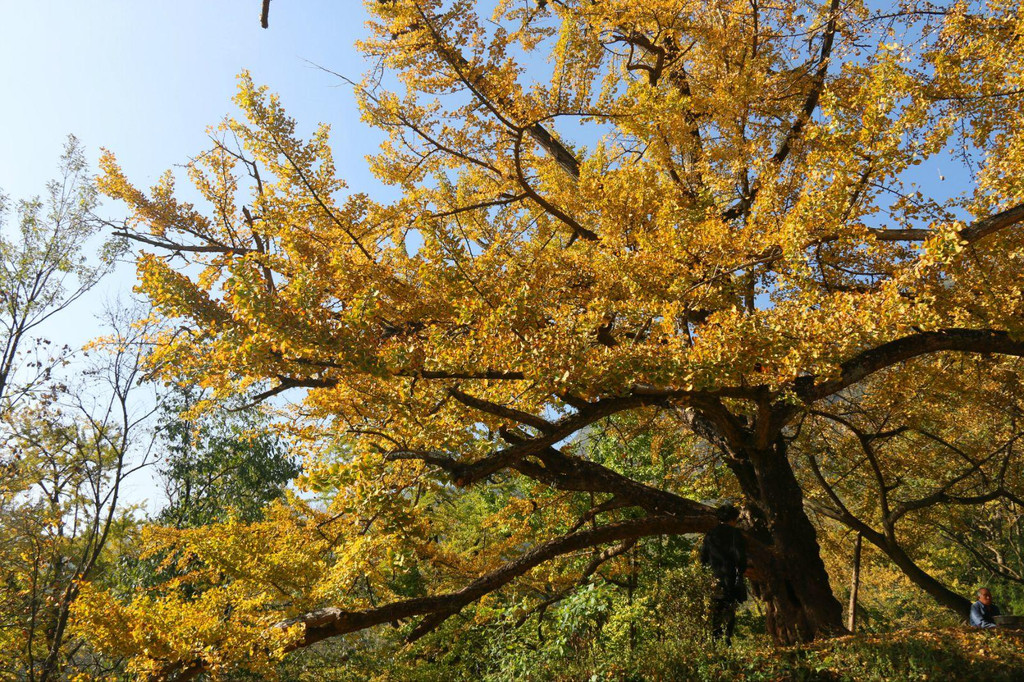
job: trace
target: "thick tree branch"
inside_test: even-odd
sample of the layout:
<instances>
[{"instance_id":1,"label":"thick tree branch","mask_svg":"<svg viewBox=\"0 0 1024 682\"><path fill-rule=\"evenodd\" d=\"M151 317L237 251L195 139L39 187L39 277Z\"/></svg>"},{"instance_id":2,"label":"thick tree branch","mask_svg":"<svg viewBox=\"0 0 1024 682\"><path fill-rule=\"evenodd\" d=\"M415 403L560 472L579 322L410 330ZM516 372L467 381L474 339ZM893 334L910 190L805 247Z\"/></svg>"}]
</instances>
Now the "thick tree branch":
<instances>
[{"instance_id":1,"label":"thick tree branch","mask_svg":"<svg viewBox=\"0 0 1024 682\"><path fill-rule=\"evenodd\" d=\"M961 240L968 244L976 242L989 235L1004 229L1018 224L1024 221L1024 203L988 217L976 221L960 230L958 234ZM868 231L877 241L908 242L923 242L935 235L935 231L928 229L890 229L873 228Z\"/></svg>"},{"instance_id":2,"label":"thick tree branch","mask_svg":"<svg viewBox=\"0 0 1024 682\"><path fill-rule=\"evenodd\" d=\"M921 332L888 342L865 351L842 364L839 378L816 383L814 376L800 377L793 384L797 396L805 402L810 403L832 395L862 380L873 373L923 355L944 351L953 351L973 353L987 353L1024 356L1024 342L1013 339L1006 331L953 328L929 332Z\"/></svg>"},{"instance_id":3,"label":"thick tree branch","mask_svg":"<svg viewBox=\"0 0 1024 682\"><path fill-rule=\"evenodd\" d=\"M939 504L964 505L980 505L1009 495L1001 486L987 492L974 495L962 496L950 495L945 488L921 498L907 501L899 505L893 512L892 516L897 519L912 511L925 508Z\"/></svg>"},{"instance_id":4,"label":"thick tree branch","mask_svg":"<svg viewBox=\"0 0 1024 682\"><path fill-rule=\"evenodd\" d=\"M707 506L672 493L639 482L594 462L548 447L535 454L539 462L524 459L513 467L528 477L561 490L613 494L617 500L630 503L654 515L668 514L676 518L687 519L703 531L709 530L716 523L713 509Z\"/></svg>"},{"instance_id":5,"label":"thick tree branch","mask_svg":"<svg viewBox=\"0 0 1024 682\"><path fill-rule=\"evenodd\" d=\"M554 428L554 424L538 416L472 396L456 388L451 388L448 393L457 401L470 408L532 427L543 433L548 433Z\"/></svg>"},{"instance_id":6,"label":"thick tree branch","mask_svg":"<svg viewBox=\"0 0 1024 682\"><path fill-rule=\"evenodd\" d=\"M460 486L470 485L514 464L527 456L536 454L595 422L619 412L663 401L664 397L629 396L621 398L612 398L590 403L591 407L585 412L565 417L554 423L543 436L532 439L525 439L474 462L470 463L461 462L453 458L435 456L430 463L441 467L451 474L456 484ZM392 453L388 456L393 459L410 459L407 453Z\"/></svg>"},{"instance_id":7,"label":"thick tree branch","mask_svg":"<svg viewBox=\"0 0 1024 682\"><path fill-rule=\"evenodd\" d=\"M803 105L796 118L791 125L772 160L777 166L781 166L786 159L792 149L793 145L800 136L813 115L825 85L830 59L836 33L839 14L839 0L832 0L829 10L828 18L818 59L818 66Z\"/></svg>"},{"instance_id":8,"label":"thick tree branch","mask_svg":"<svg viewBox=\"0 0 1024 682\"><path fill-rule=\"evenodd\" d=\"M302 625L305 635L288 650L296 650L329 638L408 618L426 616L431 624L437 624L483 596L498 589L543 563L560 556L603 544L635 540L647 536L698 532L702 528L693 522L667 516L656 516L636 520L624 521L573 533L543 543L514 560L488 573L455 592L406 600L364 610L346 610L334 607L312 611L279 623L273 627L281 629ZM182 682L196 677L207 668L207 662L199 660L170 667L160 676ZM410 640L421 636L428 630L416 627L410 635Z\"/></svg>"},{"instance_id":9,"label":"thick tree branch","mask_svg":"<svg viewBox=\"0 0 1024 682\"><path fill-rule=\"evenodd\" d=\"M513 146L514 164L517 180L520 186L527 195L545 211L569 227L574 235L593 242L598 239L597 234L581 225L576 220L554 205L536 191L530 184L523 169L521 156L522 138L520 134L516 139Z\"/></svg>"}]
</instances>

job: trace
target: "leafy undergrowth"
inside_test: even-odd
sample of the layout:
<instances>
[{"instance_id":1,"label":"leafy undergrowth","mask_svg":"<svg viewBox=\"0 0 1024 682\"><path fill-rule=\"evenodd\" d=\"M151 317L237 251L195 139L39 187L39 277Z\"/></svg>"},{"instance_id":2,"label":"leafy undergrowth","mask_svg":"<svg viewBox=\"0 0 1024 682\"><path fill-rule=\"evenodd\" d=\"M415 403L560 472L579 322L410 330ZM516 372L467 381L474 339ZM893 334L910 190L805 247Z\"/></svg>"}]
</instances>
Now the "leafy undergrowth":
<instances>
[{"instance_id":1,"label":"leafy undergrowth","mask_svg":"<svg viewBox=\"0 0 1024 682\"><path fill-rule=\"evenodd\" d=\"M763 634L745 633L732 648L700 639L640 643L636 648L608 646L556 653L505 647L500 665L495 665L495 652L471 637L451 643L456 648L466 645L458 654L426 655L423 650L400 649L385 657L353 649L339 661L341 650L323 649L320 658L291 659L289 668L280 670L282 682L501 682L733 682L920 682L1024 682L1024 631L980 631L963 628L896 630L890 633L850 636L803 646L775 649Z\"/></svg>"},{"instance_id":2,"label":"leafy undergrowth","mask_svg":"<svg viewBox=\"0 0 1024 682\"><path fill-rule=\"evenodd\" d=\"M780 650L749 644L696 656L666 667L660 674L670 678L693 680L742 680L763 682L820 681L825 682L885 680L937 680L1024 681L1024 631L980 631L961 628L948 628L937 630L910 630L877 635L850 636L804 646Z\"/></svg>"}]
</instances>

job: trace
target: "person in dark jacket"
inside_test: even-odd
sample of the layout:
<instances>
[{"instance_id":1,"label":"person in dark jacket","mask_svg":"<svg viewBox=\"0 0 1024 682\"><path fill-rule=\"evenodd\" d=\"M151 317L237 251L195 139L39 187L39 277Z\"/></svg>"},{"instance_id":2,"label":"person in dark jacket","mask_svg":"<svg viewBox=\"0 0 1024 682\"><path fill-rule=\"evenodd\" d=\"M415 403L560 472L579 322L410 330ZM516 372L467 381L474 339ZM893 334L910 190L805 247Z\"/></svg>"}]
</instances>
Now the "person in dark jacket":
<instances>
[{"instance_id":1,"label":"person in dark jacket","mask_svg":"<svg viewBox=\"0 0 1024 682\"><path fill-rule=\"evenodd\" d=\"M742 533L736 526L739 515L738 510L730 504L726 504L717 509L718 525L705 535L701 552L701 562L709 568L715 580L712 596L711 613L712 636L716 640L724 636L727 645L731 645L737 606L748 599L743 576L747 566L746 543Z\"/></svg>"},{"instance_id":2,"label":"person in dark jacket","mask_svg":"<svg viewBox=\"0 0 1024 682\"><path fill-rule=\"evenodd\" d=\"M977 628L994 628L999 626L995 621L995 617L1000 615L1000 611L997 605L993 603L992 596L989 589L982 587L977 592L978 600L972 604L970 612L970 625Z\"/></svg>"}]
</instances>

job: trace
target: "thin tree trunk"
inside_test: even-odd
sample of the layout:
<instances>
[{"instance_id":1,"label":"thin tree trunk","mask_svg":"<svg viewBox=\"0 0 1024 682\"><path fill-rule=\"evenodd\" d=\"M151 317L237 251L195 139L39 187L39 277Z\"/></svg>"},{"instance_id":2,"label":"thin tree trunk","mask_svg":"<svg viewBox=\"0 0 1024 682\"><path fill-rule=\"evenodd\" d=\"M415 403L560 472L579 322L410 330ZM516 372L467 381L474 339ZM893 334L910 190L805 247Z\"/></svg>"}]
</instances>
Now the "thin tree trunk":
<instances>
[{"instance_id":1,"label":"thin tree trunk","mask_svg":"<svg viewBox=\"0 0 1024 682\"><path fill-rule=\"evenodd\" d=\"M853 566L849 607L847 628L852 634L855 630L856 624L856 612L860 579L861 552L862 546L862 535L858 533L854 547Z\"/></svg>"}]
</instances>

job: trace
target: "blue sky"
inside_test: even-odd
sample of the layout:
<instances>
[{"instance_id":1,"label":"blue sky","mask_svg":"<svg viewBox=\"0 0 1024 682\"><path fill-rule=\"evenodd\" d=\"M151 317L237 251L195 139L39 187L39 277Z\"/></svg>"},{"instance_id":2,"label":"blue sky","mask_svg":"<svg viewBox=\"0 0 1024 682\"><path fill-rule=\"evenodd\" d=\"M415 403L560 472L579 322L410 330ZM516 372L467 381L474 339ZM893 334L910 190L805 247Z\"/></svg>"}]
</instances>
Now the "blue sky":
<instances>
[{"instance_id":1,"label":"blue sky","mask_svg":"<svg viewBox=\"0 0 1024 682\"><path fill-rule=\"evenodd\" d=\"M351 89L315 64L358 80L367 66L353 45L363 34L366 15L361 2L350 0L343 6L323 0L272 4L269 30L259 27L260 0L176 0L172 2L134 0L0 0L0 92L5 93L0 108L0 188L14 200L42 193L45 182L53 176L66 134L76 134L86 147L94 171L101 146L114 151L131 181L148 188L164 170L184 162L207 147L206 127L235 112L231 101L238 73L247 68L255 80L277 92L305 135L320 121L332 124L332 141L339 170L354 191L372 191L381 185L366 171L365 155L374 152L381 136L361 122ZM130 291L135 273L126 266L99 286L88 302L60 317L56 330L46 332L57 341L79 346L97 333L91 314L104 300ZM123 209L111 204L99 212L116 219Z\"/></svg>"},{"instance_id":2,"label":"blue sky","mask_svg":"<svg viewBox=\"0 0 1024 682\"><path fill-rule=\"evenodd\" d=\"M318 0L272 3L269 30L259 27L260 0L172 0L0 0L0 188L14 200L42 194L46 181L53 177L66 134L76 134L86 147L94 171L101 146L115 151L130 180L147 187L165 170L183 162L207 147L206 127L235 112L231 101L238 73L247 68L255 80L277 92L305 135L320 121L332 124L332 141L338 167L353 191L372 191L380 185L368 174L363 156L374 151L380 136L360 121L351 90L310 62L358 80L366 67L353 42L363 35L364 10L359 0L348 0L344 5ZM41 332L58 342L79 346L102 332L95 316L109 300L128 295L135 279L133 269L125 264L84 299L60 315ZM141 472L130 479L128 497L132 502L149 498L151 511L162 497L152 476ZM115 219L124 209L108 204L101 212Z\"/></svg>"},{"instance_id":3,"label":"blue sky","mask_svg":"<svg viewBox=\"0 0 1024 682\"><path fill-rule=\"evenodd\" d=\"M273 3L268 31L259 27L260 0L239 0L154 2L135 0L0 0L0 86L5 102L0 108L0 186L13 198L37 193L52 173L65 134L74 133L86 144L94 160L101 146L114 150L131 178L144 184L205 146L205 128L232 111L235 76L248 68L256 81L280 93L286 106L306 131L319 121L331 122L339 166L356 189L370 188L362 157L374 149L374 139L360 123L351 92L330 75L311 66L308 61L356 78L364 71L364 63L352 44L361 34L365 14L361 2L350 0L340 13L336 2Z\"/></svg>"}]
</instances>

